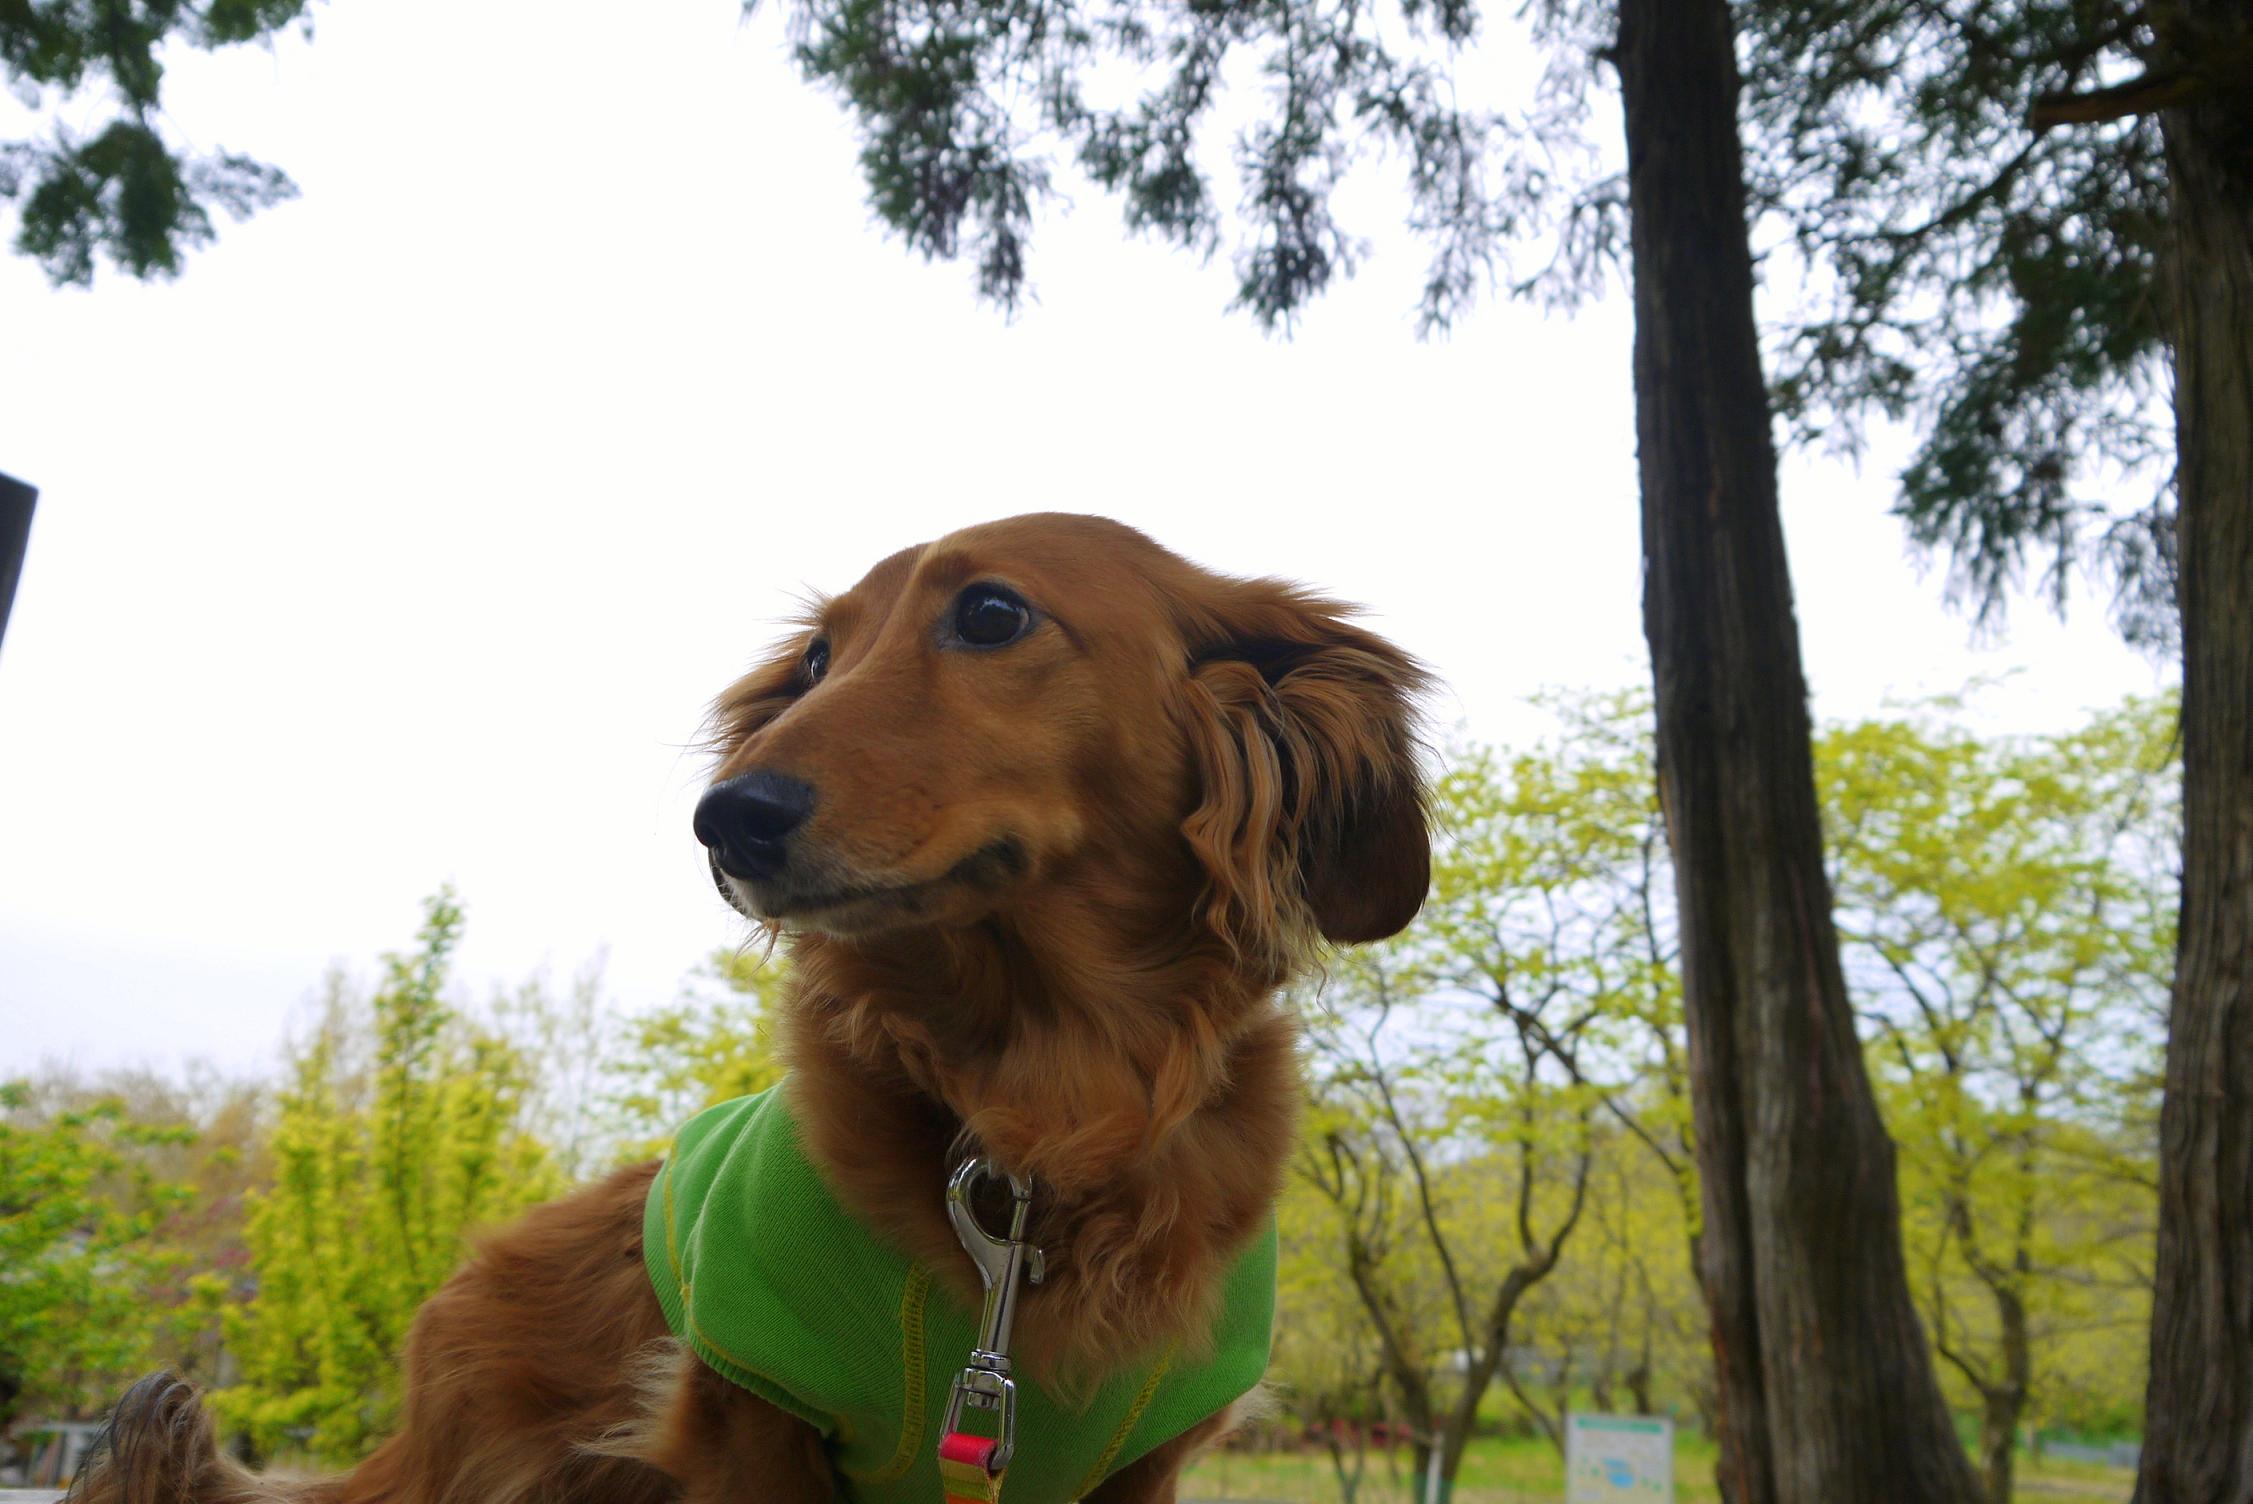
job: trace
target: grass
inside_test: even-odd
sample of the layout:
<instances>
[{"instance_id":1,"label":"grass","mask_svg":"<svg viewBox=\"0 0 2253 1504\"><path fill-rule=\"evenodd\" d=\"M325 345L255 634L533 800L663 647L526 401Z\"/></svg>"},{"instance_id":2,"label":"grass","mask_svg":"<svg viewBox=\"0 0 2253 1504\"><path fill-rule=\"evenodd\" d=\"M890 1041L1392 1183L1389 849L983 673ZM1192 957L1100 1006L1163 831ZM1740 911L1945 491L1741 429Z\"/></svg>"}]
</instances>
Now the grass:
<instances>
[{"instance_id":1,"label":"grass","mask_svg":"<svg viewBox=\"0 0 2253 1504\"><path fill-rule=\"evenodd\" d=\"M1184 1500L1270 1501L1274 1504L1337 1504L1341 1497L1327 1453L1312 1449L1297 1453L1224 1452L1206 1457L1186 1474L1180 1493ZM1560 1504L1564 1496L1564 1462L1557 1450L1539 1439L1481 1438L1467 1452L1454 1496L1455 1504ZM2093 1464L2031 1461L2021 1456L2017 1479L2017 1504L2126 1504L2132 1491L2132 1472ZM1675 1504L1721 1504L1713 1479L1715 1448L1695 1435L1677 1437ZM1417 1497L1408 1454L1371 1452L1358 1504L1406 1504Z\"/></svg>"}]
</instances>

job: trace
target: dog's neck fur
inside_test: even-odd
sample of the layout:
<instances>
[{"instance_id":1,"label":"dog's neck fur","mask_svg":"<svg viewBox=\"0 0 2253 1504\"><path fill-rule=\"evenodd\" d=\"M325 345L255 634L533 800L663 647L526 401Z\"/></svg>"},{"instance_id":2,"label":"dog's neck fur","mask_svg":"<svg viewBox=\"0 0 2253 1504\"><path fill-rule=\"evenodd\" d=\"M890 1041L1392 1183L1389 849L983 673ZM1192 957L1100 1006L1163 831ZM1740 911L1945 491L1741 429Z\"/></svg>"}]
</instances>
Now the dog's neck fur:
<instances>
[{"instance_id":1,"label":"dog's neck fur","mask_svg":"<svg viewBox=\"0 0 2253 1504\"><path fill-rule=\"evenodd\" d=\"M947 1173L973 1147L1035 1182L1033 1240L1044 1249L1049 1274L1041 1286L1022 1291L1016 1325L1018 1356L1045 1380L1089 1383L1169 1345L1193 1353L1211 1328L1217 1294L1233 1261L1264 1224L1282 1183L1300 1095L1296 1020L1275 996L1281 977L1253 975L1183 918L1134 927L1112 906L1099 926L1088 923L1109 897L1089 894L1054 926L1026 920L849 942L809 935L794 950L795 987L780 1020L795 1104L810 1152L852 1213L891 1238L975 1308L978 1282L942 1209Z\"/></svg>"}]
</instances>

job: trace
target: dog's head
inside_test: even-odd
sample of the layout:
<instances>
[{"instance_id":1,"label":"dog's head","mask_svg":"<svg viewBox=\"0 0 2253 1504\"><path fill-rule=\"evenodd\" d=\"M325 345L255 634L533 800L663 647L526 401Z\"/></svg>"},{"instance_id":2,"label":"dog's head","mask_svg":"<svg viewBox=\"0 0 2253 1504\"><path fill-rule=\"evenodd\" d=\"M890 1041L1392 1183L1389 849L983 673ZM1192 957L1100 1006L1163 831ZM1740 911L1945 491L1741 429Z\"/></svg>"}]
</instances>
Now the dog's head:
<instances>
[{"instance_id":1,"label":"dog's head","mask_svg":"<svg viewBox=\"0 0 2253 1504\"><path fill-rule=\"evenodd\" d=\"M885 559L850 591L821 603L785 649L721 696L713 720L719 766L694 820L723 894L747 915L777 926L851 939L917 927L962 927L995 917L1032 924L1058 901L1173 904L1176 914L1137 914L1144 930L1205 928L1245 961L1280 968L1312 931L1342 942L1384 938L1411 920L1428 888L1429 850L1412 715L1424 675L1404 653L1350 623L1345 609L1279 582L1225 578L1192 566L1126 526L1091 516L1034 515L978 526Z\"/></svg>"}]
</instances>

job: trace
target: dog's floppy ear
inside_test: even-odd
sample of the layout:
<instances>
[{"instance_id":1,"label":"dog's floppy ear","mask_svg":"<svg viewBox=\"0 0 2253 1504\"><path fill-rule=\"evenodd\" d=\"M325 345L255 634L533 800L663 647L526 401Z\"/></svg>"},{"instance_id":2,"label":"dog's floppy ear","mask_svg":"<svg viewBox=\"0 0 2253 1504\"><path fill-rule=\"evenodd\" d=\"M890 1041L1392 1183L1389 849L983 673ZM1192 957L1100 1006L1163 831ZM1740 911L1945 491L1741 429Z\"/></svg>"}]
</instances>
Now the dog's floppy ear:
<instances>
[{"instance_id":1,"label":"dog's floppy ear","mask_svg":"<svg viewBox=\"0 0 2253 1504\"><path fill-rule=\"evenodd\" d=\"M1199 803L1182 828L1208 875L1205 920L1239 948L1281 963L1306 919L1331 941L1360 942L1384 938L1407 926L1423 902L1429 885L1430 849L1414 707L1427 676L1405 652L1349 622L1347 608L1276 581L1232 581L1186 615L1192 659L1182 709L1201 783Z\"/></svg>"}]
</instances>

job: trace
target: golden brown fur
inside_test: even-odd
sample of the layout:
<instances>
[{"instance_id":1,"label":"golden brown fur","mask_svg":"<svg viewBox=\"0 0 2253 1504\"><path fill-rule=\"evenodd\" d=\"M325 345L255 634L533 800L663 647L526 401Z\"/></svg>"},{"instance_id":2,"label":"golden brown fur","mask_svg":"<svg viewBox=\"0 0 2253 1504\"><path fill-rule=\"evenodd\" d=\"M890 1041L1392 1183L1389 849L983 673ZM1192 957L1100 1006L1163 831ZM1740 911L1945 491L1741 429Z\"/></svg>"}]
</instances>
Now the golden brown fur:
<instances>
[{"instance_id":1,"label":"golden brown fur","mask_svg":"<svg viewBox=\"0 0 2253 1504\"><path fill-rule=\"evenodd\" d=\"M1294 1022L1276 996L1316 939L1374 940L1405 925L1424 895L1429 857L1410 719L1419 670L1335 606L1283 584L1214 576L1103 519L1045 515L977 527L887 559L716 705L717 782L767 769L819 791L782 875L748 881L714 870L731 903L792 939L794 984L779 1021L808 1147L846 1204L974 1301L976 1284L941 1210L946 1171L971 1144L1036 1182L1034 1234L1051 1273L1020 1305L1019 1360L1050 1383L1090 1383L1163 1343L1199 1341L1225 1271L1265 1218L1279 1188L1299 1094ZM148 1380L118 1409L111 1459L86 1478L81 1496L107 1504L242 1504L271 1499L397 1504L833 1498L818 1435L675 1350L643 1274L639 1242L644 1166L539 1211L491 1239L419 1315L408 1351L403 1429L348 1477L300 1484L257 1479L221 1459L192 1392ZM1105 1504L1163 1504L1184 1461L1229 1423L1220 1416L1124 1469L1091 1496ZM1002 648L947 635L965 589L1002 586L1030 606L1032 627ZM807 653L818 640L829 656L818 680Z\"/></svg>"}]
</instances>

